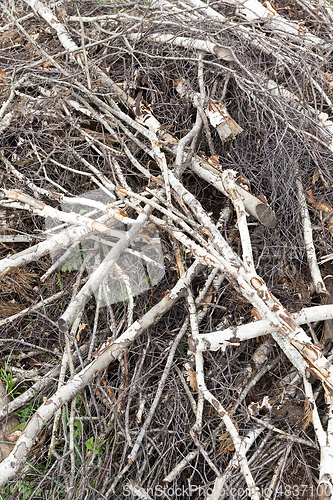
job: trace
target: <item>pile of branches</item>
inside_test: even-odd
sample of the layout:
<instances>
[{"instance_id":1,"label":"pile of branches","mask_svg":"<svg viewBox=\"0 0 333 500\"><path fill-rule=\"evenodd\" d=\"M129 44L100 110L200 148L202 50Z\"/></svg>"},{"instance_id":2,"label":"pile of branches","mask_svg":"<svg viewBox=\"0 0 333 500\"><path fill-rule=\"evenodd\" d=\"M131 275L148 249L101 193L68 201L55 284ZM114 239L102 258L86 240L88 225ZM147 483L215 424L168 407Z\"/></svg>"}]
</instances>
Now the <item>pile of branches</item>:
<instances>
[{"instance_id":1,"label":"pile of branches","mask_svg":"<svg viewBox=\"0 0 333 500\"><path fill-rule=\"evenodd\" d=\"M114 498L268 498L333 498L333 369L331 358L333 331L332 231L333 73L331 66L333 8L328 0L277 0L274 5L253 0L225 0L73 1L3 0L1 4L0 51L0 158L1 178L0 275L1 377L4 384L0 389L1 445L0 482L3 498L101 499Z\"/></svg>"}]
</instances>

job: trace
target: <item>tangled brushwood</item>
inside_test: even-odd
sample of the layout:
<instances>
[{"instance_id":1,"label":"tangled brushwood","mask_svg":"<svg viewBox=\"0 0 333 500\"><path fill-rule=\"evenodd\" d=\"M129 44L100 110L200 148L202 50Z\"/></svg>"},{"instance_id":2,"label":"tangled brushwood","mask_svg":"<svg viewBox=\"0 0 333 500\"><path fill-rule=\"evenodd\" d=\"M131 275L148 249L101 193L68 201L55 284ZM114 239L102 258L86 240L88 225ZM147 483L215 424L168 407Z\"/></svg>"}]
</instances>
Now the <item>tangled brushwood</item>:
<instances>
[{"instance_id":1,"label":"tangled brushwood","mask_svg":"<svg viewBox=\"0 0 333 500\"><path fill-rule=\"evenodd\" d=\"M1 0L0 31L0 295L0 431L0 500L143 498L239 499L333 498L333 198L333 70L332 66L333 6L329 0L277 0L273 3L256 0L133 0L91 1Z\"/></svg>"}]
</instances>

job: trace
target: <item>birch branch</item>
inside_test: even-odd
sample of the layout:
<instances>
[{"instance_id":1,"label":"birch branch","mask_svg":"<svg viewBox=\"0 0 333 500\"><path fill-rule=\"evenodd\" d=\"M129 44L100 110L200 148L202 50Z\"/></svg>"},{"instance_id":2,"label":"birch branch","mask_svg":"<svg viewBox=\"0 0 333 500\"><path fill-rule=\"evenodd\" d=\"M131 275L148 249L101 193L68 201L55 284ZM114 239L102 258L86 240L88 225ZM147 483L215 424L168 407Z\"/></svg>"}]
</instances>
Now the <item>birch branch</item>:
<instances>
[{"instance_id":1,"label":"birch branch","mask_svg":"<svg viewBox=\"0 0 333 500\"><path fill-rule=\"evenodd\" d=\"M307 398L311 406L312 414L312 422L320 447L321 454L320 459L320 466L318 488L319 498L332 498L333 488L333 474L331 465L333 460L333 444L331 430L332 424L325 432L321 423L312 388L311 384L304 377L303 379L304 387ZM329 418L332 419L332 402L329 407Z\"/></svg>"},{"instance_id":2,"label":"birch branch","mask_svg":"<svg viewBox=\"0 0 333 500\"><path fill-rule=\"evenodd\" d=\"M301 180L297 177L296 182L297 191L301 209L301 214L303 225L303 230L304 240L308 263L312 279L317 293L323 295L327 295L329 294L323 281L317 260L316 253L313 241L312 231L312 227L305 194Z\"/></svg>"},{"instance_id":3,"label":"birch branch","mask_svg":"<svg viewBox=\"0 0 333 500\"><path fill-rule=\"evenodd\" d=\"M80 310L82 310L94 292L105 278L116 262L121 254L129 247L144 227L148 219L150 209L146 207L145 211L141 213L129 231L124 234L114 246L100 265L90 276L87 282L76 296L70 303L65 312L61 316L58 321L60 330L64 332L68 331Z\"/></svg>"},{"instance_id":4,"label":"birch branch","mask_svg":"<svg viewBox=\"0 0 333 500\"><path fill-rule=\"evenodd\" d=\"M204 378L203 358L201 352L197 350L196 357L196 370L198 386L203 392L205 399L210 402L224 422L234 444L239 466L249 489L249 494L252 500L260 500L259 490L256 486L249 468L244 447L242 446L242 442L235 426L228 414L220 403L211 393L206 386Z\"/></svg>"},{"instance_id":5,"label":"birch branch","mask_svg":"<svg viewBox=\"0 0 333 500\"><path fill-rule=\"evenodd\" d=\"M247 196L245 198L245 203L246 209L256 217L263 220L267 219L269 224L272 226L274 217L268 210L267 206L255 199L255 197ZM127 94L98 68L94 69L99 78L109 86L112 86L113 90L128 103L132 109L136 110L136 104L134 100L130 98ZM145 108L140 110L140 116L137 116L137 121L141 122L142 124L155 132L159 131L161 127L160 123L154 118L150 111ZM162 142L173 145L177 144L178 140L174 138L171 134L163 132L161 135ZM69 50L74 47L73 42L66 44L65 42L69 37L60 38L61 43ZM38 7L37 12L41 14L44 18L45 5L43 7L44 10L38 10L42 7L42 2L38 2ZM128 121L129 119L124 113L117 111L118 116ZM200 160L198 156L199 165L204 164L206 168L210 168L209 163ZM49 19L55 15L49 12L46 19L49 23ZM265 217L260 213L263 206ZM217 187L219 190L220 184L218 181ZM59 28L59 23L57 20L56 24ZM255 208L253 211L252 207L255 203ZM198 170L202 175L202 169ZM27 2L31 2L34 0L27 0ZM60 29L61 34L64 28ZM198 50L203 50L199 46ZM76 50L79 50L78 46Z\"/></svg>"},{"instance_id":6,"label":"birch branch","mask_svg":"<svg viewBox=\"0 0 333 500\"><path fill-rule=\"evenodd\" d=\"M245 267L248 272L253 273L255 272L250 235L249 235L244 206L242 198L238 192L235 181L236 172L228 170L225 170L221 175L222 182L226 191L229 195L233 203L237 216L237 222L242 244L243 258L243 262Z\"/></svg>"},{"instance_id":7,"label":"birch branch","mask_svg":"<svg viewBox=\"0 0 333 500\"><path fill-rule=\"evenodd\" d=\"M24 429L11 454L4 461L0 463L0 486L4 486L20 469L24 464L33 445L39 433L59 408L74 398L93 379L112 362L120 356L124 350L128 348L147 328L153 324L166 312L186 293L186 289L196 274L196 266L192 266L169 293L157 304L150 309L146 314L132 324L119 338L114 341L108 341L95 353L96 359L78 373L64 385L50 398L41 406L31 419Z\"/></svg>"},{"instance_id":8,"label":"birch branch","mask_svg":"<svg viewBox=\"0 0 333 500\"><path fill-rule=\"evenodd\" d=\"M285 19L275 11L273 7L269 4L269 9L265 7L257 0L246 0L242 2L238 0L226 0L231 4L237 6L238 13L245 16L248 21L258 20L264 23L265 28L277 34L281 37L290 39L293 42L303 44L308 47L322 46L326 47L327 42L311 33L305 28L298 23Z\"/></svg>"},{"instance_id":9,"label":"birch branch","mask_svg":"<svg viewBox=\"0 0 333 500\"><path fill-rule=\"evenodd\" d=\"M207 103L205 104L204 109L205 114L209 120L210 124L217 129L219 135L222 143L235 138L238 134L242 132L243 130L231 117L228 112L226 106L219 101L209 99ZM176 82L176 89L180 96L191 100L195 106L199 109L198 104L200 105L200 94L191 90L189 82L184 79L182 79ZM201 96L201 101L204 102L204 101Z\"/></svg>"},{"instance_id":10,"label":"birch branch","mask_svg":"<svg viewBox=\"0 0 333 500\"><path fill-rule=\"evenodd\" d=\"M59 249L65 248L81 238L85 238L89 234L89 230L85 226L75 227L70 230L66 229L50 237L50 238L22 251L0 260L0 276L5 274L16 268L21 267L29 263L37 260L51 251Z\"/></svg>"},{"instance_id":11,"label":"birch branch","mask_svg":"<svg viewBox=\"0 0 333 500\"><path fill-rule=\"evenodd\" d=\"M228 345L236 345L243 341L269 334L275 331L275 328L270 324L269 320L264 319L264 320L257 321L244 325L230 327L224 330L218 330L210 333L200 334L198 338L198 348L203 351L208 350L214 351L220 348L223 349ZM324 305L304 309L298 313L293 314L291 315L295 322L299 325L320 321L333 318L333 305Z\"/></svg>"},{"instance_id":12,"label":"birch branch","mask_svg":"<svg viewBox=\"0 0 333 500\"><path fill-rule=\"evenodd\" d=\"M237 284L245 298L256 307L262 316L267 318L281 334L274 333L273 338L279 343L290 360L304 372L304 366L296 356L294 346L309 363L309 371L317 378L322 381L327 399L330 400L333 389L333 367L321 353L321 346L312 344L311 340L292 318L288 312L271 293L263 280L254 273L248 272L211 222L210 218L205 213L197 200L192 201L192 195L181 185L181 190L183 198L191 199L192 205L198 218L205 228L209 229L223 255L219 255L214 251L210 254L175 230L172 234L192 250L196 256L202 263L214 265L222 270L233 284ZM177 190L177 179L170 173L169 178L173 187Z\"/></svg>"},{"instance_id":13,"label":"birch branch","mask_svg":"<svg viewBox=\"0 0 333 500\"><path fill-rule=\"evenodd\" d=\"M101 222L92 220L88 217L72 212L69 213L58 210L46 204L45 203L19 191L13 190L7 190L3 189L4 192L9 199L13 201L19 201L28 205L38 214L44 217L50 217L53 219L73 224L77 224L85 226L89 229L104 233L110 233L110 228ZM86 205L91 206L108 213L112 217L125 223L134 223L133 219L128 218L126 214L117 207L113 208L110 204L106 205L97 201L83 198L73 199L69 197L61 196L60 199L64 202L72 204Z\"/></svg>"},{"instance_id":14,"label":"birch branch","mask_svg":"<svg viewBox=\"0 0 333 500\"><path fill-rule=\"evenodd\" d=\"M248 21L253 21L257 20L263 22L266 29L272 31L282 37L289 38L294 42L303 43L309 47L324 45L326 42L320 38L312 34L302 27L297 22L293 22L285 19L276 12L273 7L269 4L269 9L265 7L257 0L246 0L241 2L238 0L227 0L227 3L237 7L237 13L245 16ZM225 18L210 7L209 7L200 0L185 0L195 7L199 8L210 18L225 23Z\"/></svg>"},{"instance_id":15,"label":"birch branch","mask_svg":"<svg viewBox=\"0 0 333 500\"><path fill-rule=\"evenodd\" d=\"M61 291L35 304L30 307L24 309L18 313L0 320L0 327L12 322L43 307L51 303L56 301L65 294L65 291Z\"/></svg>"},{"instance_id":16,"label":"birch branch","mask_svg":"<svg viewBox=\"0 0 333 500\"><path fill-rule=\"evenodd\" d=\"M199 397L205 398L209 402L210 402L224 422L228 431L231 435L239 463L240 468L249 489L249 493L252 500L259 500L260 498L259 494L247 462L245 450L242 446L241 439L235 426L228 414L219 402L207 388L205 381L203 358L202 352L196 349L195 352L196 376L197 380ZM187 299L190 316L190 320L192 336L195 342L199 334L199 330L195 303L191 292L189 292ZM192 431L195 442L196 434L201 432L201 421L202 415L197 406L196 424Z\"/></svg>"},{"instance_id":17,"label":"birch branch","mask_svg":"<svg viewBox=\"0 0 333 500\"><path fill-rule=\"evenodd\" d=\"M189 49L205 52L216 56L226 61L233 61L234 57L232 53L229 48L222 47L218 44L205 40L196 39L184 37L176 36L172 34L153 34L148 36L148 39L151 41L161 43L170 43L177 46ZM138 41L141 39L141 35L138 33L132 33L128 34L128 38L134 41Z\"/></svg>"}]
</instances>

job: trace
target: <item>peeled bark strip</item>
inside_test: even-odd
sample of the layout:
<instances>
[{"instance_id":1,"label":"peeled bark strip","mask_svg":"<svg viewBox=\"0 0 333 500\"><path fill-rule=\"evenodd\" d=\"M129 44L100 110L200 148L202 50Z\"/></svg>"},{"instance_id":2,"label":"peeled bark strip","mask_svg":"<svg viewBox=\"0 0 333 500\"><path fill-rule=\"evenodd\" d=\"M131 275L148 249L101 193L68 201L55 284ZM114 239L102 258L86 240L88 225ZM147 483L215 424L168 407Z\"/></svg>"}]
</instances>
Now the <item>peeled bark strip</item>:
<instances>
[{"instance_id":1,"label":"peeled bark strip","mask_svg":"<svg viewBox=\"0 0 333 500\"><path fill-rule=\"evenodd\" d=\"M201 99L200 94L192 91L189 84L190 83L183 79L176 82L176 89L180 96L191 100L197 108L197 102L204 106L204 111L211 125L216 128L221 139L222 143L234 139L237 135L243 131L243 130L231 117L227 110L226 106L220 101L209 99L207 103L201 103Z\"/></svg>"},{"instance_id":2,"label":"peeled bark strip","mask_svg":"<svg viewBox=\"0 0 333 500\"><path fill-rule=\"evenodd\" d=\"M244 130L233 120L229 114L225 105L218 101L209 100L205 108L206 113L209 120L212 126L217 129L219 135L222 143L229 140L233 140L237 135Z\"/></svg>"},{"instance_id":3,"label":"peeled bark strip","mask_svg":"<svg viewBox=\"0 0 333 500\"><path fill-rule=\"evenodd\" d=\"M311 340L292 318L289 313L268 289L266 283L251 269L246 269L238 257L217 230L215 226L200 204L176 178L170 171L169 173L170 184L175 190L187 203L191 204L192 209L201 223L211 234L216 248L220 250L220 255L212 248L211 254L197 245L192 245L188 238L176 231L172 232L175 237L191 248L197 258L203 263L213 265L221 269L232 283L237 285L246 299L256 307L262 316L267 318L282 335L287 342L282 342L284 351L288 347L288 343L299 351L309 365L309 372L321 381L326 391L326 395L328 402L333 396L333 367L321 353L322 346L313 344ZM287 349L287 355L292 358L292 349ZM280 342L278 335L275 339Z\"/></svg>"},{"instance_id":4,"label":"peeled bark strip","mask_svg":"<svg viewBox=\"0 0 333 500\"><path fill-rule=\"evenodd\" d=\"M266 204L245 190L241 186L237 186L237 189L243 198L246 210L264 225L270 228L274 228L277 222L274 211ZM195 154L191 164L191 169L199 176L215 186L214 187L226 195L226 193L220 178L220 171L211 165L206 158L201 158ZM141 108L140 112L137 116L137 121L147 127L148 127L151 132L156 134L157 140L161 145L169 145L174 146L178 141L170 134L162 129L161 125L152 115L150 111L145 108Z\"/></svg>"},{"instance_id":5,"label":"peeled bark strip","mask_svg":"<svg viewBox=\"0 0 333 500\"><path fill-rule=\"evenodd\" d=\"M290 344L298 350L309 364L309 372L321 381L326 391L326 396L329 401L333 394L333 367L321 353L322 346L312 344L311 340L292 318L289 313L268 289L266 283L254 271L245 268L237 256L218 231L197 200L179 182L170 171L169 178L171 185L185 201L189 203L201 223L212 235L215 245L221 252L219 257L214 251L211 256L197 246L192 247L195 254L202 262L214 264L221 269L232 283L237 284L243 294L258 310L262 315L268 319ZM178 233L174 232L175 237L185 241Z\"/></svg>"},{"instance_id":6,"label":"peeled bark strip","mask_svg":"<svg viewBox=\"0 0 333 500\"><path fill-rule=\"evenodd\" d=\"M308 371L317 378L322 381L325 391L327 401L333 400L333 365L321 354L322 346L320 345L312 344L311 340L292 318L289 313L268 289L263 279L258 276L252 268L241 267L236 273L230 266L224 265L230 269L228 274L233 280L237 282L246 298L269 320L278 327L277 329L289 343L300 352L309 365ZM234 195L230 185L225 184L225 188L228 192L231 199L234 203ZM286 354L292 360L292 353L288 349ZM247 232L247 227L243 225L243 231ZM279 344L279 336L275 337ZM286 346L283 342L284 351Z\"/></svg>"}]
</instances>

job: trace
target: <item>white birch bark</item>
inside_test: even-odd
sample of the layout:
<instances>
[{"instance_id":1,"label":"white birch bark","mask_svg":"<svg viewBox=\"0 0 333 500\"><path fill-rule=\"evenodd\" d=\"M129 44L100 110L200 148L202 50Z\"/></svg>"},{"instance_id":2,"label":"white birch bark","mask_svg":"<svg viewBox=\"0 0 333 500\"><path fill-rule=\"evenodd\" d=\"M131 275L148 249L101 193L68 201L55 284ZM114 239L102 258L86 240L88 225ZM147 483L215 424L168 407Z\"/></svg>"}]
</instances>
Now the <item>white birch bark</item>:
<instances>
[{"instance_id":1,"label":"white birch bark","mask_svg":"<svg viewBox=\"0 0 333 500\"><path fill-rule=\"evenodd\" d=\"M71 38L62 23L60 23L49 7L42 1L38 0L23 0L28 5L38 14L45 19L46 22L55 30L60 41L63 46L70 52L80 51L80 49Z\"/></svg>"},{"instance_id":2,"label":"white birch bark","mask_svg":"<svg viewBox=\"0 0 333 500\"><path fill-rule=\"evenodd\" d=\"M202 225L214 240L215 248L204 242L205 249L195 243L181 232L176 230L171 231L173 235L194 253L196 257L204 264L212 265L222 270L230 281L239 288L244 297L257 308L262 317L266 317L277 332L273 333L273 337L294 365L299 369L301 373L305 373L306 365L304 359L309 363L308 373L321 380L325 389L325 394L328 401L332 398L333 390L333 367L321 353L322 346L313 344L311 340L292 318L288 312L271 293L262 279L255 273L247 271L237 256L225 241L199 203L170 172L169 176L170 184L184 201L189 203Z\"/></svg>"},{"instance_id":3,"label":"white birch bark","mask_svg":"<svg viewBox=\"0 0 333 500\"><path fill-rule=\"evenodd\" d=\"M199 103L203 108L206 115L211 125L216 128L222 142L233 139L244 130L231 118L231 117L227 110L226 106L220 101L209 99L206 105L204 105L203 99L199 93L193 92L188 81L181 79L176 84L176 89L181 97L190 99L197 108Z\"/></svg>"},{"instance_id":4,"label":"white birch bark","mask_svg":"<svg viewBox=\"0 0 333 500\"><path fill-rule=\"evenodd\" d=\"M266 29L275 32L280 36L288 39L293 42L304 43L307 47L312 47L325 44L324 40L312 34L305 28L298 23L286 19L279 15L269 3L269 8L264 7L258 0L247 0L243 1L237 0L227 0L226 3L237 7L238 14L245 16L248 21L262 21ZM211 19L224 23L226 19L220 14L200 0L186 0L188 3L201 10Z\"/></svg>"},{"instance_id":5,"label":"white birch bark","mask_svg":"<svg viewBox=\"0 0 333 500\"><path fill-rule=\"evenodd\" d=\"M187 3L191 5L195 8L199 10L200 14L203 11L206 16L214 21L225 23L226 19L224 15L220 13L219 13L208 5L208 1L207 4L200 0L186 0Z\"/></svg>"},{"instance_id":6,"label":"white birch bark","mask_svg":"<svg viewBox=\"0 0 333 500\"><path fill-rule=\"evenodd\" d=\"M66 229L44 241L41 242L27 249L0 260L0 276L5 274L11 270L20 267L37 260L51 251L59 249L65 248L81 238L86 238L90 231L84 226L75 227L70 230Z\"/></svg>"},{"instance_id":7,"label":"white birch bark","mask_svg":"<svg viewBox=\"0 0 333 500\"><path fill-rule=\"evenodd\" d=\"M232 439L234 445L239 466L246 482L251 500L260 500L259 490L256 486L247 461L246 454L246 450L242 443L242 441L236 428L231 418L221 404L209 390L207 389L204 378L204 369L202 352L197 351L195 356L196 360L196 374L199 390L202 390L205 398L215 409L223 421Z\"/></svg>"},{"instance_id":8,"label":"white birch bark","mask_svg":"<svg viewBox=\"0 0 333 500\"><path fill-rule=\"evenodd\" d=\"M274 227L275 223L270 221L275 217L265 205L249 195L244 201L247 211L260 220L269 219L268 227ZM161 124L153 116L150 111L146 109L140 110L140 116L137 117L137 121L157 133L161 130ZM128 97L122 89L117 85L106 75L96 67L96 73L107 85L111 85L118 95L123 96L125 100L134 111L136 115L136 104L134 100ZM36 11L48 21L55 18L52 12L40 1L26 0L28 4L33 4ZM207 42L198 40L199 45L195 47L199 50L206 50L202 47L212 50L215 55L219 55L217 51L222 50L221 54L225 55L229 58L230 51L227 49L221 48ZM162 142L175 146L178 142L176 138L164 130L161 134ZM79 50L79 48L73 49L74 43L69 36L59 38L60 41L67 50ZM192 163L197 164L197 162L205 164L205 167L209 166L208 162L202 161L198 158ZM168 40L175 38L171 35L167 35ZM189 39L186 43L188 45L194 41ZM217 181L217 190L222 185ZM205 175L201 169L199 169L201 176ZM55 24L58 26L60 24L57 18ZM61 34L65 28L58 29ZM260 210L264 212L264 216L260 215ZM227 50L227 55L224 51ZM200 2L206 8L206 6ZM135 33L133 36L137 36Z\"/></svg>"},{"instance_id":9,"label":"white birch bark","mask_svg":"<svg viewBox=\"0 0 333 500\"><path fill-rule=\"evenodd\" d=\"M309 211L307 207L307 203L306 198L301 180L297 177L296 182L297 192L301 210L301 214L303 226L303 231L304 241L307 257L309 267L313 283L315 287L317 293L323 295L329 295L322 277L316 257L316 253L313 241L312 230L312 226Z\"/></svg>"},{"instance_id":10,"label":"white birch bark","mask_svg":"<svg viewBox=\"0 0 333 500\"><path fill-rule=\"evenodd\" d=\"M234 61L234 57L231 51L227 48L219 46L219 45L209 41L185 37L176 36L172 34L152 34L147 37L150 41L162 43L169 43L183 48L195 50L204 52L215 55L222 59L226 61ZM130 40L137 41L141 39L140 33L132 33L127 35Z\"/></svg>"},{"instance_id":11,"label":"white birch bark","mask_svg":"<svg viewBox=\"0 0 333 500\"><path fill-rule=\"evenodd\" d=\"M0 122L0 134L1 134L10 126L13 116L14 116L12 112L8 112L8 113L4 115Z\"/></svg>"},{"instance_id":12,"label":"white birch bark","mask_svg":"<svg viewBox=\"0 0 333 500\"><path fill-rule=\"evenodd\" d=\"M290 41L303 44L308 47L314 47L322 45L325 45L326 42L322 39L312 34L303 26L296 22L291 21L284 18L280 15L269 4L269 9L265 7L257 0L247 0L243 1L235 0L228 0L228 3L238 6L238 12L246 17L247 21L253 21L258 20L264 22L264 27L271 31L272 31L282 38L288 38Z\"/></svg>"},{"instance_id":13,"label":"white birch bark","mask_svg":"<svg viewBox=\"0 0 333 500\"><path fill-rule=\"evenodd\" d=\"M332 420L332 415L333 403L331 402L329 406L329 419L326 433L324 430L319 415L311 384L304 377L303 380L306 396L311 406L312 414L312 422L320 447L320 465L318 486L317 488L318 498L328 500L332 499L333 489L333 473L332 469L333 457Z\"/></svg>"},{"instance_id":14,"label":"white birch bark","mask_svg":"<svg viewBox=\"0 0 333 500\"><path fill-rule=\"evenodd\" d=\"M236 171L227 170L221 173L222 182L226 191L228 192L233 202L234 207L236 211L237 217L237 223L241 239L243 256L242 260L245 267L251 273L255 272L252 250L251 242L250 237L247 226L246 215L242 198L238 192L235 181Z\"/></svg>"},{"instance_id":15,"label":"white birch bark","mask_svg":"<svg viewBox=\"0 0 333 500\"><path fill-rule=\"evenodd\" d=\"M230 115L227 110L226 106L219 101L213 100L209 100L205 108L205 112L212 126L217 129L219 135L222 143L234 139L237 135L243 131L243 130Z\"/></svg>"},{"instance_id":16,"label":"white birch bark","mask_svg":"<svg viewBox=\"0 0 333 500\"><path fill-rule=\"evenodd\" d=\"M103 233L109 233L110 229L107 225L97 220L93 220L83 215L73 212L64 212L56 209L50 206L45 203L19 191L2 189L9 199L15 201L20 201L21 203L25 203L35 210L33 211L43 217L51 217L52 219L61 221L72 224L77 224L85 226L89 229ZM78 199L62 196L60 194L60 199L65 202L71 204L95 207L99 210L106 212L112 217L125 223L125 224L135 222L135 220L127 217L127 214L117 207L113 208L110 204L106 205L100 202L83 198L76 198Z\"/></svg>"},{"instance_id":17,"label":"white birch bark","mask_svg":"<svg viewBox=\"0 0 333 500\"><path fill-rule=\"evenodd\" d=\"M215 351L221 348L223 350L229 345L237 345L243 341L273 333L276 329L270 324L269 320L263 319L264 320L257 321L244 325L236 326L232 326L224 330L217 330L213 332L198 335L198 348L203 351L206 350ZM324 306L318 306L304 309L299 313L291 315L295 322L299 325L305 324L317 321L324 321L327 319L333 319L333 305L326 305Z\"/></svg>"}]
</instances>

